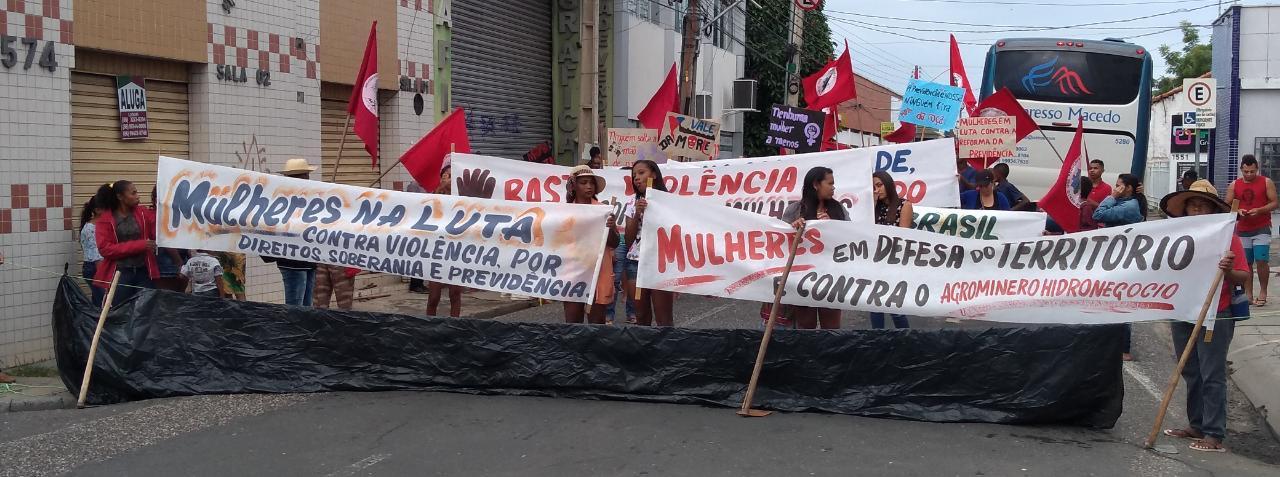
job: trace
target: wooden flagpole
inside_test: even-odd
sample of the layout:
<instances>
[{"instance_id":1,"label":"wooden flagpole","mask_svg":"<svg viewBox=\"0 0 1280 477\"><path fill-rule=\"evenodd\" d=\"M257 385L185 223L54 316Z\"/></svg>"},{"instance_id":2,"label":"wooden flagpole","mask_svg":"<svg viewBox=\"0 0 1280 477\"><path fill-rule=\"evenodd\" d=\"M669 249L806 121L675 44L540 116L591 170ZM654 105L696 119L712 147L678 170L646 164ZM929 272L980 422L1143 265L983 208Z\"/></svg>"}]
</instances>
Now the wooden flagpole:
<instances>
[{"instance_id":1,"label":"wooden flagpole","mask_svg":"<svg viewBox=\"0 0 1280 477\"><path fill-rule=\"evenodd\" d=\"M104 327L105 321L113 302L114 296L118 286L121 273L118 269L114 275L109 287L105 300L102 304L100 314L91 343L80 390L77 402L77 409L84 409L90 384L92 371L101 333Z\"/></svg>"},{"instance_id":2,"label":"wooden flagpole","mask_svg":"<svg viewBox=\"0 0 1280 477\"><path fill-rule=\"evenodd\" d=\"M341 135L337 157L335 163L334 172L332 176L331 182L336 182L338 173L343 155L347 133L350 127L352 116L349 112L346 116L345 124ZM379 180L382 179L380 175ZM373 183L369 186L372 187Z\"/></svg>"},{"instance_id":3,"label":"wooden flagpole","mask_svg":"<svg viewBox=\"0 0 1280 477\"><path fill-rule=\"evenodd\" d=\"M1190 353L1197 342L1199 334L1207 315L1211 310L1211 305L1215 302L1214 298L1218 297L1225 275L1225 271L1219 268L1212 285L1203 304L1192 332L1185 346L1162 397L1161 403L1153 426L1144 443L1144 448L1151 449L1160 434L1162 424L1174 393L1180 380L1181 374L1189 359ZM1232 212L1237 213L1239 209L1239 201L1235 200L1232 204Z\"/></svg>"},{"instance_id":4,"label":"wooden flagpole","mask_svg":"<svg viewBox=\"0 0 1280 477\"><path fill-rule=\"evenodd\" d=\"M1050 139L1047 135L1042 129L1038 129L1038 131L1046 141L1046 142L1051 148L1060 161L1060 163L1064 163L1066 161L1053 144Z\"/></svg>"},{"instance_id":5,"label":"wooden flagpole","mask_svg":"<svg viewBox=\"0 0 1280 477\"><path fill-rule=\"evenodd\" d=\"M806 224L802 224L798 229L779 283L775 289L775 295L754 366L745 397L740 409L737 414L744 417L761 417L769 415L770 411L752 409L751 405L762 369L763 363L780 307L781 296L793 265L798 245L801 241Z\"/></svg>"}]
</instances>

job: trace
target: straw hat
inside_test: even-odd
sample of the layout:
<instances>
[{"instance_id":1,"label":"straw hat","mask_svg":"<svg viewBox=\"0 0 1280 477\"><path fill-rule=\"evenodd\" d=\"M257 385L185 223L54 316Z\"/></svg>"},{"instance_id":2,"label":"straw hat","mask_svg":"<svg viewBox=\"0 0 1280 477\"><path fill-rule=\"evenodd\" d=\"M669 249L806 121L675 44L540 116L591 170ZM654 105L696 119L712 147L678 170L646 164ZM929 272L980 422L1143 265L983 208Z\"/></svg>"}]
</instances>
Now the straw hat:
<instances>
[{"instance_id":1,"label":"straw hat","mask_svg":"<svg viewBox=\"0 0 1280 477\"><path fill-rule=\"evenodd\" d=\"M305 158L291 158L286 161L284 169L279 174L286 175L308 173L315 171L315 167L311 166Z\"/></svg>"},{"instance_id":2,"label":"straw hat","mask_svg":"<svg viewBox=\"0 0 1280 477\"><path fill-rule=\"evenodd\" d=\"M1186 202L1193 198L1199 198L1208 201L1217 209L1214 213L1227 213L1231 212L1231 207L1218 197L1216 189L1207 181L1200 180L1194 183L1187 190L1170 193L1161 199L1160 207L1168 217L1182 217L1186 215Z\"/></svg>"},{"instance_id":3,"label":"straw hat","mask_svg":"<svg viewBox=\"0 0 1280 477\"><path fill-rule=\"evenodd\" d=\"M599 193L603 191L606 185L606 182L604 178L596 174L589 166L583 165L579 165L572 168L569 174L570 178L570 181L575 182L580 177L593 177L595 181L596 192Z\"/></svg>"}]
</instances>

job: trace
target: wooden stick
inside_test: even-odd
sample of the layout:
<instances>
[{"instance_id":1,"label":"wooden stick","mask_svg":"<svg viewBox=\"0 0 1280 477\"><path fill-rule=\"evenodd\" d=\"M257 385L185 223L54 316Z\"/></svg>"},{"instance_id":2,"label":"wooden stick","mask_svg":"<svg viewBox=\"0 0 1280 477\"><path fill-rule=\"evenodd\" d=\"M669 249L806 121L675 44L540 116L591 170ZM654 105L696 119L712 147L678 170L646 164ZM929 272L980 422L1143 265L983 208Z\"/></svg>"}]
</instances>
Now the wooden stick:
<instances>
[{"instance_id":1,"label":"wooden stick","mask_svg":"<svg viewBox=\"0 0 1280 477\"><path fill-rule=\"evenodd\" d=\"M642 289L637 284L634 291L634 299L638 301L641 299ZM653 178L651 177L646 180L646 195L653 184ZM635 246L634 242L632 245Z\"/></svg>"},{"instance_id":2,"label":"wooden stick","mask_svg":"<svg viewBox=\"0 0 1280 477\"><path fill-rule=\"evenodd\" d=\"M100 314L92 340L88 356L77 403L77 409L84 409L90 383L92 371L97 349L106 318L113 302L114 295L117 289L121 273L118 269L114 275L109 287L109 289L101 308Z\"/></svg>"},{"instance_id":3,"label":"wooden stick","mask_svg":"<svg viewBox=\"0 0 1280 477\"><path fill-rule=\"evenodd\" d=\"M1180 379L1182 371L1186 365L1191 351L1195 345L1201 328L1212 305L1219 293L1225 276L1225 271L1219 268L1212 285L1204 302L1197 320L1164 393L1154 424L1144 443L1144 448L1150 449L1158 438L1167 410ZM1236 200L1232 202L1232 213L1238 211L1240 201Z\"/></svg>"},{"instance_id":4,"label":"wooden stick","mask_svg":"<svg viewBox=\"0 0 1280 477\"><path fill-rule=\"evenodd\" d=\"M781 296L793 265L798 245L802 239L805 223L796 232L796 237L792 244L790 252L779 283L775 290L775 295L762 339L744 400L737 414L744 417L761 417L769 415L771 411L755 410L750 408L758 382L776 319L779 312Z\"/></svg>"},{"instance_id":5,"label":"wooden stick","mask_svg":"<svg viewBox=\"0 0 1280 477\"><path fill-rule=\"evenodd\" d=\"M397 166L401 164L401 160L397 158L397 161L389 168L382 172L380 176L372 182L369 186L371 189L375 184L379 184L384 176L392 171Z\"/></svg>"},{"instance_id":6,"label":"wooden stick","mask_svg":"<svg viewBox=\"0 0 1280 477\"><path fill-rule=\"evenodd\" d=\"M336 182L343 154L347 132L350 127L352 116L349 112L346 117L345 124L341 135L338 153L331 182ZM379 179L381 179L380 175Z\"/></svg>"}]
</instances>

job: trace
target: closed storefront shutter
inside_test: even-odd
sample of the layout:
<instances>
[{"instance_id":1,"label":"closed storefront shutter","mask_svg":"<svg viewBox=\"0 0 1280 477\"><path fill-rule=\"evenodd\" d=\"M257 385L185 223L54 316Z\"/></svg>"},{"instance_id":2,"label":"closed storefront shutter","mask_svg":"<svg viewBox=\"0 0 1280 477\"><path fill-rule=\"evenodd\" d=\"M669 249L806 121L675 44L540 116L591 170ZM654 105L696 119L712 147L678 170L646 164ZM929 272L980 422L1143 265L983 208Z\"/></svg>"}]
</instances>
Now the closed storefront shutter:
<instances>
[{"instance_id":1,"label":"closed storefront shutter","mask_svg":"<svg viewBox=\"0 0 1280 477\"><path fill-rule=\"evenodd\" d=\"M313 173L311 179L363 187L368 187L380 175L380 171L374 167L361 139L354 133L354 124L348 127L345 142L342 146L342 162L338 165L338 153L342 140L342 130L346 122L347 108L352 86L329 83L322 83L321 92L321 134L323 165L323 177ZM334 167L339 167L336 182L334 178Z\"/></svg>"},{"instance_id":2,"label":"closed storefront shutter","mask_svg":"<svg viewBox=\"0 0 1280 477\"><path fill-rule=\"evenodd\" d=\"M466 109L471 147L474 153L517 159L537 144L552 141L552 29L551 5L549 1L513 0L454 0L452 44L453 58L452 84L453 106Z\"/></svg>"}]
</instances>

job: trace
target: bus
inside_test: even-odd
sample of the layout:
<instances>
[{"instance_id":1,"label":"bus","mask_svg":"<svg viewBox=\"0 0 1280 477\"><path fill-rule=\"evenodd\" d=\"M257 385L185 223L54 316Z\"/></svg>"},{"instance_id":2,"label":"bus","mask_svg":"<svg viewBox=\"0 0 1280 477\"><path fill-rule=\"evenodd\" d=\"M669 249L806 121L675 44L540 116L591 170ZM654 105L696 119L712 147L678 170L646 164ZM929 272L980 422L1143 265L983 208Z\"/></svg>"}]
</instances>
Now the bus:
<instances>
[{"instance_id":1,"label":"bus","mask_svg":"<svg viewBox=\"0 0 1280 477\"><path fill-rule=\"evenodd\" d=\"M1089 158L1103 160L1106 168L1105 180L1112 185L1120 173L1144 174L1146 167L1152 79L1152 59L1148 51L1141 46L1115 39L1089 41L1073 39L1021 38L999 40L990 48L986 58L981 93L983 99L1002 88L1008 88L1045 134L1033 133L1019 142L1015 156L1001 160L1011 165L1011 179L1032 201L1041 198L1057 179L1062 164L1058 154L1067 155L1079 119L1083 119L1085 148Z\"/></svg>"}]
</instances>

